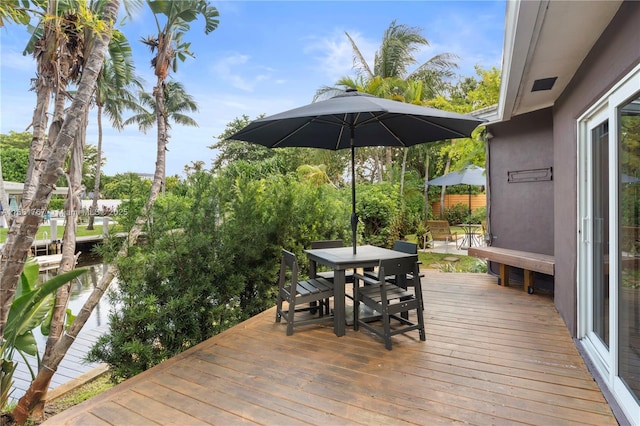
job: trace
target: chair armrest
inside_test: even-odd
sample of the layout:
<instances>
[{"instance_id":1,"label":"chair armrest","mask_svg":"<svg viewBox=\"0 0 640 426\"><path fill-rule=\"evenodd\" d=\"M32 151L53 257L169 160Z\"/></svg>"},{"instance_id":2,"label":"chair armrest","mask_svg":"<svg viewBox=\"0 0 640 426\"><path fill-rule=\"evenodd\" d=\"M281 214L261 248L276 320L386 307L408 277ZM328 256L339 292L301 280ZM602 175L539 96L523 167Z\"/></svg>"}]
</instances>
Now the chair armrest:
<instances>
[{"instance_id":1,"label":"chair armrest","mask_svg":"<svg viewBox=\"0 0 640 426\"><path fill-rule=\"evenodd\" d=\"M356 280L360 280L364 281L365 284L375 285L380 283L380 282L376 277L375 279L371 277L357 273L354 273L354 281Z\"/></svg>"}]
</instances>

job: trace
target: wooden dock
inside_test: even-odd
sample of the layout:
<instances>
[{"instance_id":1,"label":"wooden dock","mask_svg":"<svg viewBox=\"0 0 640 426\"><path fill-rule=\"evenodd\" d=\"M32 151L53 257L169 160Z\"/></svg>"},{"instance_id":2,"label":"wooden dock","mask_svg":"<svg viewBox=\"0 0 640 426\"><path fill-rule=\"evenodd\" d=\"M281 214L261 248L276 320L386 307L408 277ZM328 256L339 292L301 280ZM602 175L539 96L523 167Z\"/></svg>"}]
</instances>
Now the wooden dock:
<instances>
[{"instance_id":1,"label":"wooden dock","mask_svg":"<svg viewBox=\"0 0 640 426\"><path fill-rule=\"evenodd\" d=\"M483 274L454 274L426 270L423 285L427 341L419 341L417 332L393 337L393 351L386 351L382 341L363 330L356 332L348 327L345 337L335 337L332 324L298 327L293 336L285 336L285 325L274 323L275 312L272 308L91 399L47 420L44 425L148 425L177 424L200 425L229 424L394 424L441 424L616 425L616 420L602 393L588 371L550 297L542 294L529 295L516 288L497 286L494 277Z\"/></svg>"}]
</instances>

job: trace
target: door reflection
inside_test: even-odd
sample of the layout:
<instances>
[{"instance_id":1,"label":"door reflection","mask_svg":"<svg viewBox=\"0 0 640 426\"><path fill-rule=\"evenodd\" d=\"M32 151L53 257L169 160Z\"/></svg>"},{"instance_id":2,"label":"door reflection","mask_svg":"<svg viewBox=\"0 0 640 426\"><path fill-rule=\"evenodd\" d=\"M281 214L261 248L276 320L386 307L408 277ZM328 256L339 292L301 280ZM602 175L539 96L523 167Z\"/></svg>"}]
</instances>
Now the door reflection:
<instances>
[{"instance_id":1,"label":"door reflection","mask_svg":"<svg viewBox=\"0 0 640 426\"><path fill-rule=\"evenodd\" d=\"M618 207L619 217L618 235L619 247L617 255L620 267L618 276L619 296L619 374L636 397L640 400L640 294L640 229L640 96L623 106L620 111L619 148L619 203Z\"/></svg>"}]
</instances>

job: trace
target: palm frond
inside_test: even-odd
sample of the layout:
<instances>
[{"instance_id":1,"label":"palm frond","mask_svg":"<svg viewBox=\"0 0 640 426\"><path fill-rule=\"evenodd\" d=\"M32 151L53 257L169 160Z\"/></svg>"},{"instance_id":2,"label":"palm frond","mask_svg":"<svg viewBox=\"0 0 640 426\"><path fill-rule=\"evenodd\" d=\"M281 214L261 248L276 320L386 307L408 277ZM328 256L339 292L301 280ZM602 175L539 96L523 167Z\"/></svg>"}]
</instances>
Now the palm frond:
<instances>
[{"instance_id":1,"label":"palm frond","mask_svg":"<svg viewBox=\"0 0 640 426\"><path fill-rule=\"evenodd\" d=\"M357 70L359 74L365 73L367 78L373 78L374 74L371 70L364 57L355 42L348 33L344 32L351 43L354 54L353 59L353 67Z\"/></svg>"}]
</instances>

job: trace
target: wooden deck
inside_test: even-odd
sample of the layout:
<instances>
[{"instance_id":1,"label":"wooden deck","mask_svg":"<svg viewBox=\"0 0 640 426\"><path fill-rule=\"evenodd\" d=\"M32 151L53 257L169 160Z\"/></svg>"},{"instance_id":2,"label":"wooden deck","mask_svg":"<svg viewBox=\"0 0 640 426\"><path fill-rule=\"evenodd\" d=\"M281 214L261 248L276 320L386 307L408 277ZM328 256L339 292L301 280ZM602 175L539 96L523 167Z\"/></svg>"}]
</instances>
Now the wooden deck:
<instances>
[{"instance_id":1,"label":"wooden deck","mask_svg":"<svg viewBox=\"0 0 640 426\"><path fill-rule=\"evenodd\" d=\"M330 324L297 328L293 336L285 336L285 325L274 323L273 308L104 393L49 419L45 425L127 425L172 424L190 425L217 424L368 424L445 424L616 425L616 421L599 388L586 368L549 296L523 293L519 288L497 286L495 278L482 274L447 274L427 270L423 283L427 340L420 343L417 332L394 337L393 351L387 351L381 341L364 331L354 332L349 326L345 337L336 338Z\"/></svg>"}]
</instances>

